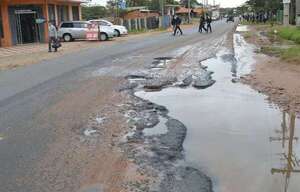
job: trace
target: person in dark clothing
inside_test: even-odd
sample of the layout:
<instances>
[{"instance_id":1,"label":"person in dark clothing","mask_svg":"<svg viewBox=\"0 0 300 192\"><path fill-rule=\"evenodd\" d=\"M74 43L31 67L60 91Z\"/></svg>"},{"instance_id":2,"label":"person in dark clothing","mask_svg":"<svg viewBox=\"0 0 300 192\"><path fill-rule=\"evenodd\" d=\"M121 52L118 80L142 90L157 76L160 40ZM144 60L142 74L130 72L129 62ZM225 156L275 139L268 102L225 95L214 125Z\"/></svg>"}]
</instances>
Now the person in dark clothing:
<instances>
[{"instance_id":1,"label":"person in dark clothing","mask_svg":"<svg viewBox=\"0 0 300 192\"><path fill-rule=\"evenodd\" d=\"M207 28L206 32L208 33L209 30L211 34L212 33L212 29L211 24L212 20L211 17L207 17L206 22L207 22L207 26L206 30Z\"/></svg>"},{"instance_id":2,"label":"person in dark clothing","mask_svg":"<svg viewBox=\"0 0 300 192\"><path fill-rule=\"evenodd\" d=\"M176 21L175 16L173 16L171 22L171 24L174 32L176 25Z\"/></svg>"},{"instance_id":3,"label":"person in dark clothing","mask_svg":"<svg viewBox=\"0 0 300 192\"><path fill-rule=\"evenodd\" d=\"M183 34L183 33L180 27L182 21L181 21L180 17L177 16L175 19L175 23L174 36L176 35L178 29L180 32L182 36Z\"/></svg>"},{"instance_id":4,"label":"person in dark clothing","mask_svg":"<svg viewBox=\"0 0 300 192\"><path fill-rule=\"evenodd\" d=\"M200 19L199 29L198 32L202 33L203 28L206 32L207 30L205 27L205 20L204 16L201 16Z\"/></svg>"}]
</instances>

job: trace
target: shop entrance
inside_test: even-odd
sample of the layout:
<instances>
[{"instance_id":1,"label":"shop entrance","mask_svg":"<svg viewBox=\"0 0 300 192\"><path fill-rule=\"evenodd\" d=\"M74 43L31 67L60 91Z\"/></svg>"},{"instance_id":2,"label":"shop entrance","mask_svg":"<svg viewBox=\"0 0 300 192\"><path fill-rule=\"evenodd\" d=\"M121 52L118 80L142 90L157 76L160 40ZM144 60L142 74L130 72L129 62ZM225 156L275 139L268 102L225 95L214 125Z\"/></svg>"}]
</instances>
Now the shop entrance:
<instances>
[{"instance_id":1,"label":"shop entrance","mask_svg":"<svg viewBox=\"0 0 300 192\"><path fill-rule=\"evenodd\" d=\"M39 32L39 28L37 24L36 23L37 15L36 11L26 10L17 10L15 11L16 17L17 37L17 43L20 44L31 43L38 42L40 41Z\"/></svg>"}]
</instances>

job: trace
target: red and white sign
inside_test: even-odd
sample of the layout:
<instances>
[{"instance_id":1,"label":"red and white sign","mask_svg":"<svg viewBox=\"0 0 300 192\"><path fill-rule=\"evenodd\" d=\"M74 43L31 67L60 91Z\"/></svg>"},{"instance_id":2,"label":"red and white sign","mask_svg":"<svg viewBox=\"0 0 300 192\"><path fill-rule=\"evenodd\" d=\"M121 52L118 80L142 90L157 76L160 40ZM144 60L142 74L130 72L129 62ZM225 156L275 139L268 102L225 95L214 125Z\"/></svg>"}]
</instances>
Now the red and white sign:
<instances>
[{"instance_id":1,"label":"red and white sign","mask_svg":"<svg viewBox=\"0 0 300 192\"><path fill-rule=\"evenodd\" d=\"M86 39L92 41L99 40L98 35L99 34L98 31L98 27L96 25L92 24L93 25L89 25L88 28L87 32L86 33Z\"/></svg>"}]
</instances>

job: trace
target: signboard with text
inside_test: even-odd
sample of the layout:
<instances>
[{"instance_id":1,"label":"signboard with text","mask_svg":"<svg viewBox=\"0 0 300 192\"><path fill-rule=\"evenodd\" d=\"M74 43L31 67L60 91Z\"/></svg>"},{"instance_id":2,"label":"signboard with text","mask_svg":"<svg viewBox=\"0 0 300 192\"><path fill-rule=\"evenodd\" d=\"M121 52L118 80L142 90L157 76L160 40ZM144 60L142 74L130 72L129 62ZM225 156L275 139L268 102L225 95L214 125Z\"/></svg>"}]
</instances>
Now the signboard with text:
<instances>
[{"instance_id":1,"label":"signboard with text","mask_svg":"<svg viewBox=\"0 0 300 192\"><path fill-rule=\"evenodd\" d=\"M88 29L86 33L86 39L92 41L99 40L99 39L98 35L99 33L97 25L93 24L92 24L88 26Z\"/></svg>"}]
</instances>

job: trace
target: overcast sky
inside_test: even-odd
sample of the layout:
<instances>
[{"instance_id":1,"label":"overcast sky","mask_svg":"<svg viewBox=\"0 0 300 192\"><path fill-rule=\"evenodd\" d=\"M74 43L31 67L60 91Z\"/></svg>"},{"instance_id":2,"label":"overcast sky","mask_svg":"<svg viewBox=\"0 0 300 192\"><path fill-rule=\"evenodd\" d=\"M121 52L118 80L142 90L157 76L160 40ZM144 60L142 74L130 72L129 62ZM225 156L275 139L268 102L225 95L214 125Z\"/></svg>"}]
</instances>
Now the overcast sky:
<instances>
[{"instance_id":1,"label":"overcast sky","mask_svg":"<svg viewBox=\"0 0 300 192\"><path fill-rule=\"evenodd\" d=\"M245 0L215 0L216 4L219 4L220 3L222 7L235 7L240 5L245 2L247 1ZM93 3L101 4L102 5L106 5L106 1L108 0L92 0ZM210 3L213 4L214 0L209 0ZM198 0L198 2L202 2L202 0Z\"/></svg>"}]
</instances>

